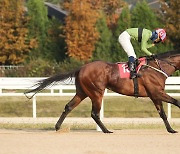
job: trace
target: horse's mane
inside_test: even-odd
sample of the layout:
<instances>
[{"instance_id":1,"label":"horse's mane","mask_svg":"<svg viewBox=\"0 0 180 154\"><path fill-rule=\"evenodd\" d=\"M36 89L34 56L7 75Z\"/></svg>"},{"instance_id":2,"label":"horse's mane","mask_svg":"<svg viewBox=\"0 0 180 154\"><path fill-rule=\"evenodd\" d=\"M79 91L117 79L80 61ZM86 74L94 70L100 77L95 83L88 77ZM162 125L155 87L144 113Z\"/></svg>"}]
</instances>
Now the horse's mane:
<instances>
[{"instance_id":1,"label":"horse's mane","mask_svg":"<svg viewBox=\"0 0 180 154\"><path fill-rule=\"evenodd\" d=\"M179 54L180 54L180 50L179 49L177 50L173 50L166 52L157 54L156 57L159 58L165 58Z\"/></svg>"},{"instance_id":2,"label":"horse's mane","mask_svg":"<svg viewBox=\"0 0 180 154\"><path fill-rule=\"evenodd\" d=\"M159 53L154 56L155 58L160 59L166 58L178 55L179 53L180 55L180 49L176 49L178 50L172 50L167 52ZM155 59L151 56L148 56L146 57L148 61L149 59L150 61Z\"/></svg>"}]
</instances>

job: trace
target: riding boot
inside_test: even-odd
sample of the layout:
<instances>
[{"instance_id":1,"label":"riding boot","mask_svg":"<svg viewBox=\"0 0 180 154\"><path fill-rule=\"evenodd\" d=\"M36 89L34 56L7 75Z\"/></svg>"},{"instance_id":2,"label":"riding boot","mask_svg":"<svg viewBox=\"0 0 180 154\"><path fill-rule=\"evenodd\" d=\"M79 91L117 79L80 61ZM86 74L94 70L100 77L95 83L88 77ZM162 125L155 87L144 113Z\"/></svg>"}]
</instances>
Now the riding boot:
<instances>
[{"instance_id":1,"label":"riding boot","mask_svg":"<svg viewBox=\"0 0 180 154\"><path fill-rule=\"evenodd\" d=\"M134 57L132 56L129 57L129 63L128 61L129 65L130 75L130 79L134 79L134 78L138 77L136 70L136 62Z\"/></svg>"}]
</instances>

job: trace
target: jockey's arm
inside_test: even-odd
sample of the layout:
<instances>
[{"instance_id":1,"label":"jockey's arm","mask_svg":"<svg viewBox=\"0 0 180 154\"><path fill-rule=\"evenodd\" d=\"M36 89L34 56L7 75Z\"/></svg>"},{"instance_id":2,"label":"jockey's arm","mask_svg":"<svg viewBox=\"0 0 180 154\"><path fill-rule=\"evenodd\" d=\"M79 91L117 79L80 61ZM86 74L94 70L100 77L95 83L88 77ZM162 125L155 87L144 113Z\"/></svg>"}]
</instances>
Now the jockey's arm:
<instances>
[{"instance_id":1,"label":"jockey's arm","mask_svg":"<svg viewBox=\"0 0 180 154\"><path fill-rule=\"evenodd\" d=\"M148 38L144 38L143 40L142 38L141 46L141 50L146 53L146 54L150 56L151 55L153 54L151 52L146 49L148 48L152 48L150 47L154 46L154 44L150 44L146 41L148 41Z\"/></svg>"},{"instance_id":2,"label":"jockey's arm","mask_svg":"<svg viewBox=\"0 0 180 154\"><path fill-rule=\"evenodd\" d=\"M147 48L147 49L152 47L156 45L154 44L150 44L152 43L148 44L148 42L146 46Z\"/></svg>"}]
</instances>

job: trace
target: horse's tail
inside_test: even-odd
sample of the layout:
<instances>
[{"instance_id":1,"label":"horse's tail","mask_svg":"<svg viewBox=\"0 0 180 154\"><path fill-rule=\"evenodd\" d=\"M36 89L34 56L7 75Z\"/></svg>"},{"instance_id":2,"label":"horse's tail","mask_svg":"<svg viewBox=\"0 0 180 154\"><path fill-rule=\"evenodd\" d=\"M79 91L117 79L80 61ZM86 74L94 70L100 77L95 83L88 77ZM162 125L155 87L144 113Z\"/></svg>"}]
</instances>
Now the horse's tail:
<instances>
[{"instance_id":1,"label":"horse's tail","mask_svg":"<svg viewBox=\"0 0 180 154\"><path fill-rule=\"evenodd\" d=\"M77 78L76 77L79 73L80 69L67 73L57 74L51 77L47 78L43 80L38 81L35 85L31 86L33 87L37 87L34 89L32 89L24 92L24 93L26 96L26 97L30 99L37 93L41 91L46 88L46 87L55 85L59 82L65 80L69 78L72 80L72 76L73 77ZM30 97L29 97L25 94L28 94L29 93L35 93Z\"/></svg>"}]
</instances>

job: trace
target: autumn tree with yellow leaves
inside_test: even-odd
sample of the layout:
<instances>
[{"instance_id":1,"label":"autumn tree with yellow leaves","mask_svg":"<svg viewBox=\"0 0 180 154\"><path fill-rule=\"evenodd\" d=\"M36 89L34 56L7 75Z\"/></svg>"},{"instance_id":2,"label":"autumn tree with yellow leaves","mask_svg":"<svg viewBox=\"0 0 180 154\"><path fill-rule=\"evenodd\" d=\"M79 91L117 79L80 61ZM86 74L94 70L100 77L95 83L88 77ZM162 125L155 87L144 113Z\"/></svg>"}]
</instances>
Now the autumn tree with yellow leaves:
<instances>
[{"instance_id":1,"label":"autumn tree with yellow leaves","mask_svg":"<svg viewBox=\"0 0 180 154\"><path fill-rule=\"evenodd\" d=\"M123 0L102 0L103 2L103 9L106 14L107 22L108 25L110 29L114 30L114 29L117 25L118 19L119 17L123 6L127 5L126 4Z\"/></svg>"},{"instance_id":2,"label":"autumn tree with yellow leaves","mask_svg":"<svg viewBox=\"0 0 180 154\"><path fill-rule=\"evenodd\" d=\"M103 10L105 13L107 17L107 23L111 28L116 25L117 20L119 16L120 12L117 12L119 8L125 4L122 0L82 0L72 0L74 1L65 0L64 5L66 9L69 13L66 19L65 31L66 37L67 48L68 50L67 52L69 56L79 60L87 61L88 60L92 57L94 49L95 49L95 44L98 40L99 38L99 34L96 28L96 24L100 14L99 13Z\"/></svg>"},{"instance_id":3,"label":"autumn tree with yellow leaves","mask_svg":"<svg viewBox=\"0 0 180 154\"><path fill-rule=\"evenodd\" d=\"M27 19L25 15L25 10L23 4L23 0L1 0L0 3L0 64L6 64L8 65L13 64L17 64L22 63L25 59L27 54L29 53L30 49L35 47L35 40L32 39L30 40L27 39L28 30L26 27Z\"/></svg>"},{"instance_id":4,"label":"autumn tree with yellow leaves","mask_svg":"<svg viewBox=\"0 0 180 154\"><path fill-rule=\"evenodd\" d=\"M67 53L69 56L79 60L88 61L92 56L92 52L94 51L95 45L94 45L98 39L99 35L96 29L95 25L99 15L98 16L98 11L94 8L92 3L88 0L74 0L71 2L66 2L64 5L66 9L67 9L69 13L66 19L65 31L67 47Z\"/></svg>"}]
</instances>

